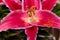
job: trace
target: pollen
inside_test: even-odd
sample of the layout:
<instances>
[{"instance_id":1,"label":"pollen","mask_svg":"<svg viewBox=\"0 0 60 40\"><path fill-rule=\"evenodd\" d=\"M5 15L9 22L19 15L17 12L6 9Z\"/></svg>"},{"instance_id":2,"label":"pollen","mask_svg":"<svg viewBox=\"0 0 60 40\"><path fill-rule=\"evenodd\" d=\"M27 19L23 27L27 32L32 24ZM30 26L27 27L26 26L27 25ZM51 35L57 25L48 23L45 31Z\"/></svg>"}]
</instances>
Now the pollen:
<instances>
[{"instance_id":1,"label":"pollen","mask_svg":"<svg viewBox=\"0 0 60 40\"><path fill-rule=\"evenodd\" d=\"M35 6L33 6L28 10L27 11L27 15L28 13L29 17L24 19L24 20L26 23L35 22L39 22L39 19L35 17Z\"/></svg>"},{"instance_id":2,"label":"pollen","mask_svg":"<svg viewBox=\"0 0 60 40\"><path fill-rule=\"evenodd\" d=\"M24 21L27 23L35 22L39 22L39 19L35 18L29 18L31 17L27 18L24 18Z\"/></svg>"},{"instance_id":3,"label":"pollen","mask_svg":"<svg viewBox=\"0 0 60 40\"><path fill-rule=\"evenodd\" d=\"M23 20L27 23L30 23L31 22L30 18L26 18Z\"/></svg>"},{"instance_id":4,"label":"pollen","mask_svg":"<svg viewBox=\"0 0 60 40\"><path fill-rule=\"evenodd\" d=\"M33 22L39 22L39 19L37 18L32 19Z\"/></svg>"}]
</instances>

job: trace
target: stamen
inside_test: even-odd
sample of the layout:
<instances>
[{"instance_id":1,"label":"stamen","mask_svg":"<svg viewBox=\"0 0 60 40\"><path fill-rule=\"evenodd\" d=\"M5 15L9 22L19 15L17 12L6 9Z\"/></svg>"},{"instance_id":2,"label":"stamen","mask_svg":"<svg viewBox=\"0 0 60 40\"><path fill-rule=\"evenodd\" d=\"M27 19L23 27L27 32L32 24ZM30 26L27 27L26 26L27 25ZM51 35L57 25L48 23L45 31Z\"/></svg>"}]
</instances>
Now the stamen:
<instances>
[{"instance_id":1,"label":"stamen","mask_svg":"<svg viewBox=\"0 0 60 40\"><path fill-rule=\"evenodd\" d=\"M34 11L28 11L30 12L26 12L28 13L29 17L33 17L35 15Z\"/></svg>"},{"instance_id":2,"label":"stamen","mask_svg":"<svg viewBox=\"0 0 60 40\"><path fill-rule=\"evenodd\" d=\"M27 12L29 16L29 17L33 17L35 14L35 6L32 6Z\"/></svg>"},{"instance_id":3,"label":"stamen","mask_svg":"<svg viewBox=\"0 0 60 40\"><path fill-rule=\"evenodd\" d=\"M37 8L34 6L32 6L31 9L35 10Z\"/></svg>"},{"instance_id":4,"label":"stamen","mask_svg":"<svg viewBox=\"0 0 60 40\"><path fill-rule=\"evenodd\" d=\"M39 22L39 19L34 17L33 19L29 17L30 18L24 18L24 20L26 23L35 22Z\"/></svg>"},{"instance_id":5,"label":"stamen","mask_svg":"<svg viewBox=\"0 0 60 40\"><path fill-rule=\"evenodd\" d=\"M27 18L26 17L25 22L29 23L32 22L39 22L39 21L35 16L35 6L33 6L28 10L27 11L28 16L29 14L29 18Z\"/></svg>"}]
</instances>

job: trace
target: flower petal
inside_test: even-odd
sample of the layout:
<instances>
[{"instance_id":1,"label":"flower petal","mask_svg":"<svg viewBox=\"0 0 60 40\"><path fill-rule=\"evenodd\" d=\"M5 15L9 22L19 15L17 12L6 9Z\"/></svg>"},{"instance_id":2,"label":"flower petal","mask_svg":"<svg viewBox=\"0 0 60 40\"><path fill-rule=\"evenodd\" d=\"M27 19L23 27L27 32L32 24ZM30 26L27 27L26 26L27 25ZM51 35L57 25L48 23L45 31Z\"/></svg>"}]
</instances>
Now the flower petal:
<instances>
[{"instance_id":1,"label":"flower petal","mask_svg":"<svg viewBox=\"0 0 60 40\"><path fill-rule=\"evenodd\" d=\"M0 0L1 3L3 1L1 0Z\"/></svg>"},{"instance_id":2,"label":"flower petal","mask_svg":"<svg viewBox=\"0 0 60 40\"><path fill-rule=\"evenodd\" d=\"M7 27L8 24L3 24L2 26L0 25L0 32L2 32L2 31L7 31L8 29L10 29L10 26ZM3 26L3 25L5 25ZM5 27L4 26L5 26Z\"/></svg>"},{"instance_id":3,"label":"flower petal","mask_svg":"<svg viewBox=\"0 0 60 40\"><path fill-rule=\"evenodd\" d=\"M30 0L24 0L24 9L27 10L25 9L30 9L32 7L36 7L36 9L40 9L40 0L32 0L34 1Z\"/></svg>"},{"instance_id":4,"label":"flower petal","mask_svg":"<svg viewBox=\"0 0 60 40\"><path fill-rule=\"evenodd\" d=\"M15 11L14 11L10 13L5 17L1 20L1 25L0 26L1 28L0 29L4 27L8 27L6 28L10 27L12 29L24 29L29 27L31 26L22 19L26 17L27 19L28 15L26 13L18 10Z\"/></svg>"},{"instance_id":5,"label":"flower petal","mask_svg":"<svg viewBox=\"0 0 60 40\"><path fill-rule=\"evenodd\" d=\"M27 28L25 31L26 34L28 38L26 39L29 40L36 40L38 29L38 27L34 26L30 27L32 28Z\"/></svg>"},{"instance_id":6,"label":"flower petal","mask_svg":"<svg viewBox=\"0 0 60 40\"><path fill-rule=\"evenodd\" d=\"M6 5L11 11L15 10L19 10L17 9L21 10L22 8L21 2L18 0L3 0L3 1ZM18 1L19 1L19 2L18 3Z\"/></svg>"},{"instance_id":7,"label":"flower petal","mask_svg":"<svg viewBox=\"0 0 60 40\"><path fill-rule=\"evenodd\" d=\"M3 1L1 0L0 1L0 5L4 5Z\"/></svg>"},{"instance_id":8,"label":"flower petal","mask_svg":"<svg viewBox=\"0 0 60 40\"><path fill-rule=\"evenodd\" d=\"M60 26L60 17L59 17L55 14L54 13L47 10L43 10L41 11L40 11L36 13L36 17L40 18L39 19L39 22L36 24L43 26L51 27L54 28L58 28L59 30Z\"/></svg>"},{"instance_id":9,"label":"flower petal","mask_svg":"<svg viewBox=\"0 0 60 40\"><path fill-rule=\"evenodd\" d=\"M56 5L57 1L58 0L46 0L42 2L42 8L45 10L50 10Z\"/></svg>"}]
</instances>

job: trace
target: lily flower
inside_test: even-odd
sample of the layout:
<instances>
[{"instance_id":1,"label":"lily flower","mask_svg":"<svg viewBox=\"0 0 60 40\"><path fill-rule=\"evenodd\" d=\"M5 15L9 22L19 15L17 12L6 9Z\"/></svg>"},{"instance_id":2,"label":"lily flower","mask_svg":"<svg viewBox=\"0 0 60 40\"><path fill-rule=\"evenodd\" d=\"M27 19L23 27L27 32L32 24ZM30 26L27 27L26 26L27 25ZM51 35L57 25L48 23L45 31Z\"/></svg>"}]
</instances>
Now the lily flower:
<instances>
[{"instance_id":1,"label":"lily flower","mask_svg":"<svg viewBox=\"0 0 60 40\"><path fill-rule=\"evenodd\" d=\"M25 29L25 32L27 36L27 40L36 40L37 35L38 31L38 26L45 27L50 27L60 29L60 17L59 17L54 13L48 10L43 10L42 7L41 0L32 0L34 1L30 0L22 0L22 8L20 3L13 0L3 0L3 2L7 5L5 6L9 6L8 7L11 11L8 15L1 20L0 31L1 33L1 31L5 31L9 29ZM57 0L55 0L55 1L56 1ZM50 6L50 5L49 4L49 6ZM47 9L48 9L48 8L47 7Z\"/></svg>"}]
</instances>

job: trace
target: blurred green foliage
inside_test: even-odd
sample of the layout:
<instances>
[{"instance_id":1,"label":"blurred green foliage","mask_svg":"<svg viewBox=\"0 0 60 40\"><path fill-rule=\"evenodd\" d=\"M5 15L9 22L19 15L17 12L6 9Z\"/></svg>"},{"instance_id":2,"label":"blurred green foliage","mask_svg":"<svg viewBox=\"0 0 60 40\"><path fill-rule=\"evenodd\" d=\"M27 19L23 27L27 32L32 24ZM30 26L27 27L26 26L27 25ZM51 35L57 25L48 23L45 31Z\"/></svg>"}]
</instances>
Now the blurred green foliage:
<instances>
[{"instance_id":1,"label":"blurred green foliage","mask_svg":"<svg viewBox=\"0 0 60 40\"><path fill-rule=\"evenodd\" d=\"M52 11L58 15L59 17L60 15L60 4L57 4Z\"/></svg>"},{"instance_id":2,"label":"blurred green foliage","mask_svg":"<svg viewBox=\"0 0 60 40\"><path fill-rule=\"evenodd\" d=\"M1 19L7 15L7 13L9 13L10 12L8 8L4 5L1 5L0 8L0 19Z\"/></svg>"}]
</instances>

